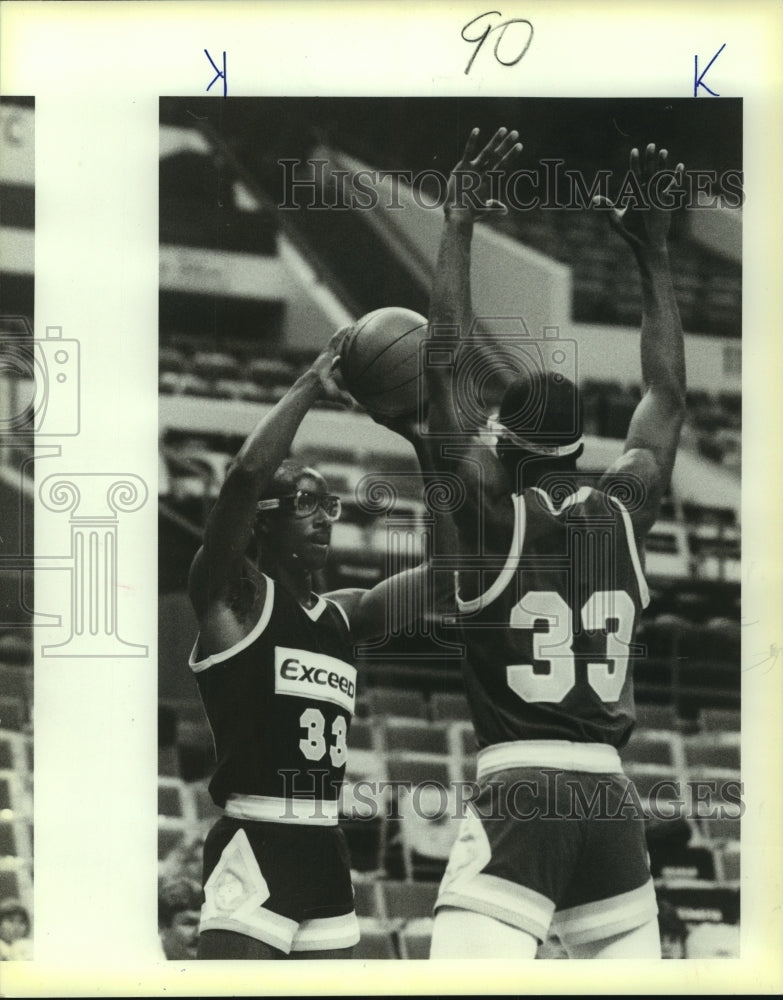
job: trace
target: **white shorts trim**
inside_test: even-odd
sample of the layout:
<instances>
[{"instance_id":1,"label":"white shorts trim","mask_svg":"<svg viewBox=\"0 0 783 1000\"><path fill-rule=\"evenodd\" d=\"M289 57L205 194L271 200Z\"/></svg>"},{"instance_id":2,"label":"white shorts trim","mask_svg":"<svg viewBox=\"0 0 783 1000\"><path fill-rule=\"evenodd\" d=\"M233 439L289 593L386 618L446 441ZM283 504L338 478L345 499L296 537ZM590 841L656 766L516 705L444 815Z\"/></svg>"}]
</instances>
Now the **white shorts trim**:
<instances>
[{"instance_id":1,"label":"white shorts trim","mask_svg":"<svg viewBox=\"0 0 783 1000\"><path fill-rule=\"evenodd\" d=\"M658 909L653 882L651 878L645 885L631 891L598 901L556 912L551 925L565 945L577 945L590 943L637 928L656 918Z\"/></svg>"},{"instance_id":2,"label":"white shorts trim","mask_svg":"<svg viewBox=\"0 0 783 1000\"><path fill-rule=\"evenodd\" d=\"M254 913L252 924L243 920L225 916L202 919L200 923L200 933L211 930L225 930L251 937L288 954L291 950L293 938L299 925L295 921L259 907Z\"/></svg>"},{"instance_id":3,"label":"white shorts trim","mask_svg":"<svg viewBox=\"0 0 783 1000\"><path fill-rule=\"evenodd\" d=\"M321 826L334 826L338 824L339 802L299 798L292 798L231 794L228 799L224 808L225 814L235 819L268 822L302 824Z\"/></svg>"},{"instance_id":4,"label":"white shorts trim","mask_svg":"<svg viewBox=\"0 0 783 1000\"><path fill-rule=\"evenodd\" d=\"M477 762L477 781L484 781L493 773L514 768L534 767L557 768L564 770L598 773L624 773L617 749L607 744L583 743L555 740L523 740L496 744L479 751Z\"/></svg>"},{"instance_id":5,"label":"white shorts trim","mask_svg":"<svg viewBox=\"0 0 783 1000\"><path fill-rule=\"evenodd\" d=\"M435 904L435 910L445 905L482 914L517 928L542 940L546 937L554 909L554 902L536 891L496 876L481 873L465 879L456 878L440 892Z\"/></svg>"},{"instance_id":6,"label":"white shorts trim","mask_svg":"<svg viewBox=\"0 0 783 1000\"><path fill-rule=\"evenodd\" d=\"M300 924L291 944L291 952L349 948L357 944L360 939L360 933L358 921L355 912L340 916L305 920Z\"/></svg>"}]
</instances>

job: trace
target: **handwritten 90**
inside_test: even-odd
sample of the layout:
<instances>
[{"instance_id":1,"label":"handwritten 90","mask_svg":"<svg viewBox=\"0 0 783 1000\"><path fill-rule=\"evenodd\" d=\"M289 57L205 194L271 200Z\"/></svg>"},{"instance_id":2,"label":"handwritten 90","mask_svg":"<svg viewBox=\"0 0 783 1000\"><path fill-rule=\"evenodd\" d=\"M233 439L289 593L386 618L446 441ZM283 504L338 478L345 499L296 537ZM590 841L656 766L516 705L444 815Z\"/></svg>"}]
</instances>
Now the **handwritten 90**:
<instances>
[{"instance_id":1,"label":"handwritten 90","mask_svg":"<svg viewBox=\"0 0 783 1000\"><path fill-rule=\"evenodd\" d=\"M500 11L488 11L471 20L462 28L461 37L467 42L476 45L464 72L468 74L481 48L490 35L496 33L494 49L494 56L501 65L509 67L518 64L526 53L532 41L534 31L532 23L524 18L514 18L494 23L490 19L504 17ZM508 58L501 57L500 47L508 30L508 37L503 54Z\"/></svg>"}]
</instances>

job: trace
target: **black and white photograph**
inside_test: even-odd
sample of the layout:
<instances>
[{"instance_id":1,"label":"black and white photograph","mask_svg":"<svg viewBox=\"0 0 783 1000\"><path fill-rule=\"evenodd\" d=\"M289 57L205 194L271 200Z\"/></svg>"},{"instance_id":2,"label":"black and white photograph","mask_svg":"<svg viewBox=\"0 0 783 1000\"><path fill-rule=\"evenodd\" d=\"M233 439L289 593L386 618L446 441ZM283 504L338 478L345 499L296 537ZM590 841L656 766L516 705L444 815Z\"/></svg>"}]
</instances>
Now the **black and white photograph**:
<instances>
[{"instance_id":1,"label":"black and white photograph","mask_svg":"<svg viewBox=\"0 0 783 1000\"><path fill-rule=\"evenodd\" d=\"M781 141L773 129L781 23L774 4L629 7L531 3L488 10L467 0L421 5L341 2L19 3L0 6L0 869L0 992L7 996L541 993L773 993L780 988L780 590L780 529L775 517L780 305L774 293Z\"/></svg>"},{"instance_id":2,"label":"black and white photograph","mask_svg":"<svg viewBox=\"0 0 783 1000\"><path fill-rule=\"evenodd\" d=\"M159 824L161 938L171 958L310 958L739 957L740 796L742 101L619 99L230 99L216 107L206 99L161 100L160 483Z\"/></svg>"}]
</instances>

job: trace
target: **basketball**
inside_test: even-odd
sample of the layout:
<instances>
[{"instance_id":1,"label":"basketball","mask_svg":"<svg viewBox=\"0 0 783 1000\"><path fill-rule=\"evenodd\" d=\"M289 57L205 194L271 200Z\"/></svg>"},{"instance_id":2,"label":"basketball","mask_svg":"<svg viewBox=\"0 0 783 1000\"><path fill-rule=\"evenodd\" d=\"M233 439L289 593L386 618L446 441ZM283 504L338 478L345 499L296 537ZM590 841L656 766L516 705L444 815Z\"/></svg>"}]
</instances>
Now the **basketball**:
<instances>
[{"instance_id":1,"label":"basketball","mask_svg":"<svg viewBox=\"0 0 783 1000\"><path fill-rule=\"evenodd\" d=\"M342 344L340 368L345 385L356 400L372 413L379 416L394 417L410 414L417 410L420 388L420 343L427 335L428 323L425 317L414 311L400 307L385 307L373 311L358 319Z\"/></svg>"}]
</instances>

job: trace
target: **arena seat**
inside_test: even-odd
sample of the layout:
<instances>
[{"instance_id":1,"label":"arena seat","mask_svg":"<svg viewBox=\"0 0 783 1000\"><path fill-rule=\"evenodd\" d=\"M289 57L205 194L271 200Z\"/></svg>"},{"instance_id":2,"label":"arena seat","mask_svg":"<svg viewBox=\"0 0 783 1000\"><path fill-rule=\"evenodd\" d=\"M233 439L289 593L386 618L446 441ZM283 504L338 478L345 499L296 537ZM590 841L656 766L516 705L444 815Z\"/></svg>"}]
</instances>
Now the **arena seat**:
<instances>
[{"instance_id":1,"label":"arena seat","mask_svg":"<svg viewBox=\"0 0 783 1000\"><path fill-rule=\"evenodd\" d=\"M470 719L470 713L467 698L463 692L435 691L430 695L430 710L433 721L461 721Z\"/></svg>"},{"instance_id":2,"label":"arena seat","mask_svg":"<svg viewBox=\"0 0 783 1000\"><path fill-rule=\"evenodd\" d=\"M664 899L674 906L680 919L690 924L723 922L734 924L739 921L739 893L737 888L696 880L683 880L679 882L656 887L659 900Z\"/></svg>"},{"instance_id":3,"label":"arena seat","mask_svg":"<svg viewBox=\"0 0 783 1000\"><path fill-rule=\"evenodd\" d=\"M636 703L637 727L650 731L675 731L678 727L680 721L675 708L672 704L658 704L646 702Z\"/></svg>"},{"instance_id":4,"label":"arena seat","mask_svg":"<svg viewBox=\"0 0 783 1000\"><path fill-rule=\"evenodd\" d=\"M704 837L714 844L732 841L740 843L741 818L728 816L716 816L709 818L699 818L699 827Z\"/></svg>"},{"instance_id":5,"label":"arena seat","mask_svg":"<svg viewBox=\"0 0 783 1000\"><path fill-rule=\"evenodd\" d=\"M667 881L684 879L713 881L716 876L716 863L712 847L704 844L663 846L651 854L651 870L654 878L662 878Z\"/></svg>"},{"instance_id":6,"label":"arena seat","mask_svg":"<svg viewBox=\"0 0 783 1000\"><path fill-rule=\"evenodd\" d=\"M181 819L187 823L194 824L196 820L196 810L190 788L180 778L164 776L158 776L158 815L170 818Z\"/></svg>"},{"instance_id":7,"label":"arena seat","mask_svg":"<svg viewBox=\"0 0 783 1000\"><path fill-rule=\"evenodd\" d=\"M19 732L23 731L28 720L27 708L24 699L18 695L9 695L5 696L0 696L0 724L4 729Z\"/></svg>"},{"instance_id":8,"label":"arena seat","mask_svg":"<svg viewBox=\"0 0 783 1000\"><path fill-rule=\"evenodd\" d=\"M624 768L625 772L631 779L642 802L650 798L651 794L655 793L657 801L663 802L678 799L681 782L680 772L671 767L667 768L660 765L629 762Z\"/></svg>"},{"instance_id":9,"label":"arena seat","mask_svg":"<svg viewBox=\"0 0 783 1000\"><path fill-rule=\"evenodd\" d=\"M387 765L389 778L393 781L401 783L410 782L414 787L421 784L438 784L445 788L449 786L452 779L452 767L450 759L446 756L441 755L406 752L396 752L388 754Z\"/></svg>"},{"instance_id":10,"label":"arena seat","mask_svg":"<svg viewBox=\"0 0 783 1000\"><path fill-rule=\"evenodd\" d=\"M379 873L383 871L389 831L389 822L384 811L378 812L369 812L365 802L358 802L353 795L351 783L347 783L343 788L339 824L345 835L353 868L362 873ZM368 796L364 799L372 798L377 800L377 796Z\"/></svg>"},{"instance_id":11,"label":"arena seat","mask_svg":"<svg viewBox=\"0 0 783 1000\"><path fill-rule=\"evenodd\" d=\"M430 949L433 930L433 919L429 917L421 917L407 921L398 932L401 958L411 960L424 960L429 959Z\"/></svg>"},{"instance_id":12,"label":"arena seat","mask_svg":"<svg viewBox=\"0 0 783 1000\"><path fill-rule=\"evenodd\" d=\"M7 815L3 818L11 819L32 816L32 799L29 784L20 774L13 770L0 770L0 812L8 810L11 815Z\"/></svg>"},{"instance_id":13,"label":"arena seat","mask_svg":"<svg viewBox=\"0 0 783 1000\"><path fill-rule=\"evenodd\" d=\"M189 792L192 799L195 816L196 820L201 823L209 823L213 822L222 815L222 811L213 801L206 782L193 782L188 785Z\"/></svg>"},{"instance_id":14,"label":"arena seat","mask_svg":"<svg viewBox=\"0 0 783 1000\"><path fill-rule=\"evenodd\" d=\"M387 752L407 751L446 755L449 753L448 733L445 725L424 720L412 720L390 717L382 723L381 735Z\"/></svg>"},{"instance_id":15,"label":"arena seat","mask_svg":"<svg viewBox=\"0 0 783 1000\"><path fill-rule=\"evenodd\" d=\"M391 924L397 926L406 921L419 918L431 917L439 886L432 882L422 882L387 880L382 880L378 882L379 896L379 908L382 918Z\"/></svg>"},{"instance_id":16,"label":"arena seat","mask_svg":"<svg viewBox=\"0 0 783 1000\"><path fill-rule=\"evenodd\" d=\"M32 900L33 894L32 881L29 869L29 863L17 858L6 858L0 866L0 899L13 898L20 899L29 911L32 907Z\"/></svg>"},{"instance_id":17,"label":"arena seat","mask_svg":"<svg viewBox=\"0 0 783 1000\"><path fill-rule=\"evenodd\" d=\"M698 718L701 729L706 732L717 733L729 731L739 733L741 726L741 712L733 709L705 708L699 712Z\"/></svg>"},{"instance_id":18,"label":"arena seat","mask_svg":"<svg viewBox=\"0 0 783 1000\"><path fill-rule=\"evenodd\" d=\"M722 847L717 853L718 867L721 881L726 882L738 882L741 876L741 850L739 841L730 840L724 843Z\"/></svg>"},{"instance_id":19,"label":"arena seat","mask_svg":"<svg viewBox=\"0 0 783 1000\"><path fill-rule=\"evenodd\" d=\"M351 722L348 739L349 753L356 749L374 750L377 749L376 738L377 727L367 719L362 717L354 717Z\"/></svg>"},{"instance_id":20,"label":"arena seat","mask_svg":"<svg viewBox=\"0 0 783 1000\"><path fill-rule=\"evenodd\" d=\"M14 857L24 859L28 861L32 861L32 849L31 824L21 820L8 820L2 819L0 823L0 857Z\"/></svg>"},{"instance_id":21,"label":"arena seat","mask_svg":"<svg viewBox=\"0 0 783 1000\"><path fill-rule=\"evenodd\" d=\"M397 717L402 718L427 720L428 716L427 705L424 695L419 691L378 686L366 688L366 697L370 708L371 714L379 718Z\"/></svg>"},{"instance_id":22,"label":"arena seat","mask_svg":"<svg viewBox=\"0 0 783 1000\"><path fill-rule=\"evenodd\" d=\"M159 817L157 830L158 848L158 860L162 861L174 850L182 844L188 833L188 826L181 820L174 820L164 817Z\"/></svg>"},{"instance_id":23,"label":"arena seat","mask_svg":"<svg viewBox=\"0 0 783 1000\"><path fill-rule=\"evenodd\" d=\"M394 936L387 926L383 921L367 917L359 918L360 936L360 941L354 948L352 958L361 960L392 959L398 959L398 954Z\"/></svg>"},{"instance_id":24,"label":"arena seat","mask_svg":"<svg viewBox=\"0 0 783 1000\"><path fill-rule=\"evenodd\" d=\"M240 370L237 358L224 352L216 351L196 351L191 360L192 369L197 375L211 380L222 379L228 379L238 375Z\"/></svg>"},{"instance_id":25,"label":"arena seat","mask_svg":"<svg viewBox=\"0 0 783 1000\"><path fill-rule=\"evenodd\" d=\"M654 764L677 769L682 766L682 752L679 738L677 734L670 732L650 732L637 728L633 733L628 743L620 752L623 762Z\"/></svg>"},{"instance_id":26,"label":"arena seat","mask_svg":"<svg viewBox=\"0 0 783 1000\"><path fill-rule=\"evenodd\" d=\"M32 740L30 736L16 732L0 730L0 770L15 771L20 774L32 771L32 762L30 758L30 752L32 748Z\"/></svg>"},{"instance_id":27,"label":"arena seat","mask_svg":"<svg viewBox=\"0 0 783 1000\"><path fill-rule=\"evenodd\" d=\"M407 879L430 881L440 880L446 867L451 849L458 835L462 816L457 815L456 796L452 790L446 795L431 787L426 786L412 794L403 791L400 795L400 839L404 869Z\"/></svg>"},{"instance_id":28,"label":"arena seat","mask_svg":"<svg viewBox=\"0 0 783 1000\"><path fill-rule=\"evenodd\" d=\"M740 746L738 740L730 738L730 734L725 735L711 733L686 737L683 741L685 763L689 771L704 771L708 769L713 772L740 772Z\"/></svg>"},{"instance_id":29,"label":"arena seat","mask_svg":"<svg viewBox=\"0 0 783 1000\"><path fill-rule=\"evenodd\" d=\"M354 908L358 918L369 917L378 919L380 915L378 899L378 887L376 878L368 878L360 871L352 870L352 881L354 892Z\"/></svg>"}]
</instances>

